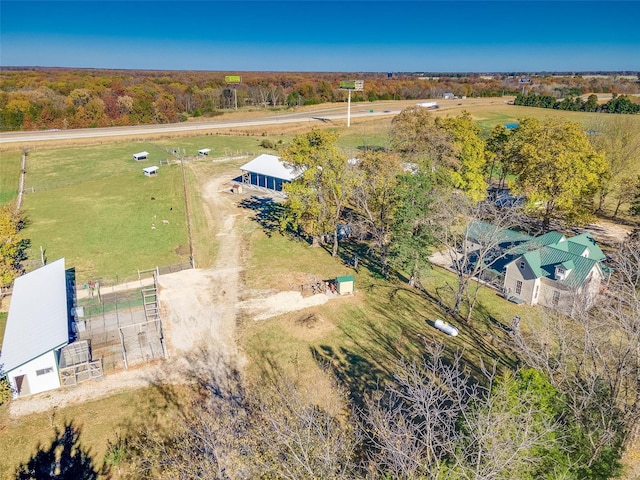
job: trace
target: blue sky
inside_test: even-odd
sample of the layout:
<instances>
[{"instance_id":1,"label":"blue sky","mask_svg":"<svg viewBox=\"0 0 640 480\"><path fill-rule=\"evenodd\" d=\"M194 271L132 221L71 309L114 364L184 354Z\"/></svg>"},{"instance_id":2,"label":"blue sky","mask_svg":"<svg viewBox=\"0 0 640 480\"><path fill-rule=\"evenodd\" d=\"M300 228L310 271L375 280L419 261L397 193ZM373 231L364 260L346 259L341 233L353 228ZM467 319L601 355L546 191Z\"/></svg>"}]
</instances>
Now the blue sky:
<instances>
[{"instance_id":1,"label":"blue sky","mask_svg":"<svg viewBox=\"0 0 640 480\"><path fill-rule=\"evenodd\" d=\"M93 0L64 2L58 1L2 0L0 4L0 66L45 66L146 69L237 71L341 71L350 72L423 71L533 71L640 70L640 2L588 1L439 1L272 1L108 1Z\"/></svg>"}]
</instances>

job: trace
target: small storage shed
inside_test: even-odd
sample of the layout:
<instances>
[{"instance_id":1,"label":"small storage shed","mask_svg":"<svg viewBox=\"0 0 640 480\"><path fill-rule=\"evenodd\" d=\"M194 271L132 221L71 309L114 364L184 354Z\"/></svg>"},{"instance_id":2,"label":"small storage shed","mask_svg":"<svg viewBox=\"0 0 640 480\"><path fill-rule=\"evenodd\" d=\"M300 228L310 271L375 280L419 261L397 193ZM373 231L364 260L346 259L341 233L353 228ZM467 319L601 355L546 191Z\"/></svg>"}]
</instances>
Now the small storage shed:
<instances>
[{"instance_id":1,"label":"small storage shed","mask_svg":"<svg viewBox=\"0 0 640 480\"><path fill-rule=\"evenodd\" d=\"M144 175L149 177L157 175L157 174L159 167L157 166L151 166L143 169L143 171Z\"/></svg>"},{"instance_id":2,"label":"small storage shed","mask_svg":"<svg viewBox=\"0 0 640 480\"><path fill-rule=\"evenodd\" d=\"M200 156L204 156L208 155L211 150L212 149L206 148L198 150L198 155Z\"/></svg>"},{"instance_id":3,"label":"small storage shed","mask_svg":"<svg viewBox=\"0 0 640 480\"><path fill-rule=\"evenodd\" d=\"M59 365L60 351L70 340L70 320L68 307L67 278L64 259L60 259L15 279L0 359L15 397L43 392L60 387Z\"/></svg>"},{"instance_id":4,"label":"small storage shed","mask_svg":"<svg viewBox=\"0 0 640 480\"><path fill-rule=\"evenodd\" d=\"M354 291L355 279L353 275L348 275L344 276L340 276L336 277L336 283L337 291L339 295L352 294Z\"/></svg>"},{"instance_id":5,"label":"small storage shed","mask_svg":"<svg viewBox=\"0 0 640 480\"><path fill-rule=\"evenodd\" d=\"M149 155L149 152L144 151L142 152L141 152L133 154L133 158L135 161L139 161L147 159Z\"/></svg>"}]
</instances>

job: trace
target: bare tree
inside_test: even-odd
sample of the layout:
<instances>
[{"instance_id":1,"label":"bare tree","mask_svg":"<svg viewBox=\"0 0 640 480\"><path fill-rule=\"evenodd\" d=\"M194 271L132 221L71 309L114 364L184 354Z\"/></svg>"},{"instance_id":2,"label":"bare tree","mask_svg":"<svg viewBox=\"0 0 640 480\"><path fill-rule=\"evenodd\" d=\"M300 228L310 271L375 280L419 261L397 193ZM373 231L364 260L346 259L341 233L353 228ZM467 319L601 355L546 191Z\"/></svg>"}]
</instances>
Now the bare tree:
<instances>
[{"instance_id":1,"label":"bare tree","mask_svg":"<svg viewBox=\"0 0 640 480\"><path fill-rule=\"evenodd\" d=\"M458 314L462 314L462 307L466 305L466 320L469 321L476 305L478 292L484 282L499 281L499 277L489 273L500 261L508 256L512 242L507 234L507 230L522 223L521 209L517 206L500 208L490 201L474 203L458 192L438 194L432 207L431 226L433 236L443 249L451 262L450 266L456 276L456 285L447 284L448 289L454 294L452 311Z\"/></svg>"},{"instance_id":2,"label":"bare tree","mask_svg":"<svg viewBox=\"0 0 640 480\"><path fill-rule=\"evenodd\" d=\"M393 385L387 387L385 395L369 401L364 419L369 440L373 447L370 453L371 468L381 477L412 479L424 478L443 479L480 479L523 478L527 475L546 472L543 465L545 458L543 454L558 447L557 423L545 397L539 391L535 372L520 376L516 374L498 374L495 367L486 368L479 366L478 378L473 379L464 366L461 353L457 352L450 359L441 344L426 345L428 353L421 363L400 363Z\"/></svg>"},{"instance_id":3,"label":"bare tree","mask_svg":"<svg viewBox=\"0 0 640 480\"><path fill-rule=\"evenodd\" d=\"M517 332L513 338L518 352L528 365L544 371L562 394L566 410L570 415L566 423L575 427L574 433L585 468L608 467L613 475L622 451L640 424L640 307L640 243L630 240L621 245L612 258L613 272L606 290L591 309L583 312L574 320L549 312L543 327L529 334Z\"/></svg>"}]
</instances>

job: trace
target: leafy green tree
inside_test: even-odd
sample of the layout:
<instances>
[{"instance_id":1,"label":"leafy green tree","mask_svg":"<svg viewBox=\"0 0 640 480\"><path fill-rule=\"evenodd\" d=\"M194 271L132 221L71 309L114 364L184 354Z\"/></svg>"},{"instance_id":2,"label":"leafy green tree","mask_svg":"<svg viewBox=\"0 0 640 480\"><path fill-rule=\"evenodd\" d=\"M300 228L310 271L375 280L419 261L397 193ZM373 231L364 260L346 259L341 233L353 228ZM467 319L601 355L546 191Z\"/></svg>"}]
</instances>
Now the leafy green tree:
<instances>
[{"instance_id":1,"label":"leafy green tree","mask_svg":"<svg viewBox=\"0 0 640 480\"><path fill-rule=\"evenodd\" d=\"M574 224L583 224L591 218L593 197L600 186L602 177L607 174L607 167L604 155L595 151L580 125L575 123L565 123L554 120L547 120L543 122L533 118L528 118L521 121L514 135L517 141L517 148L514 165L514 172L517 176L516 185L517 189L528 197L528 204L532 213L541 217L544 229L548 230L552 220L559 220Z\"/></svg>"},{"instance_id":2,"label":"leafy green tree","mask_svg":"<svg viewBox=\"0 0 640 480\"><path fill-rule=\"evenodd\" d=\"M436 124L451 134L453 141L454 154L458 159L458 167L450 171L453 186L464 191L474 203L486 197L487 185L484 175L486 164L485 143L480 136L480 129L472 119L468 112L463 112L460 116L453 118L437 119Z\"/></svg>"},{"instance_id":3,"label":"leafy green tree","mask_svg":"<svg viewBox=\"0 0 640 480\"><path fill-rule=\"evenodd\" d=\"M359 175L354 191L353 199L354 209L372 236L375 247L380 257L383 276L387 277L389 268L388 262L389 250L391 243L393 222L400 203L398 184L398 176L404 171L397 155L379 151L377 152L368 151L361 158L357 166L357 171Z\"/></svg>"},{"instance_id":4,"label":"leafy green tree","mask_svg":"<svg viewBox=\"0 0 640 480\"><path fill-rule=\"evenodd\" d=\"M30 244L29 240L20 238L19 234L20 230L25 226L25 221L20 212L17 212L13 203L8 203L0 206L0 287L10 285L16 277L23 273L22 263L26 258L26 250Z\"/></svg>"},{"instance_id":5,"label":"leafy green tree","mask_svg":"<svg viewBox=\"0 0 640 480\"><path fill-rule=\"evenodd\" d=\"M630 213L635 216L640 216L640 174L635 182L634 189L634 193L632 203L630 209Z\"/></svg>"},{"instance_id":6,"label":"leafy green tree","mask_svg":"<svg viewBox=\"0 0 640 480\"><path fill-rule=\"evenodd\" d=\"M392 241L390 246L391 262L398 270L406 272L409 276L409 284L413 286L420 281L420 274L428 262L429 248L434 242L430 226L430 212L433 201L432 178L421 170L415 174L403 174L398 177L397 192L398 205L392 226Z\"/></svg>"},{"instance_id":7,"label":"leafy green tree","mask_svg":"<svg viewBox=\"0 0 640 480\"><path fill-rule=\"evenodd\" d=\"M406 108L393 118L390 134L392 148L408 161L418 163L425 172L430 172L443 168L447 169L458 165L458 159L454 154L452 134L437 125L435 119L427 109L418 106Z\"/></svg>"},{"instance_id":8,"label":"leafy green tree","mask_svg":"<svg viewBox=\"0 0 640 480\"><path fill-rule=\"evenodd\" d=\"M299 230L312 237L314 245L318 243L319 237L331 233L333 237L332 255L336 257L338 250L338 229L343 211L351 197L356 183L356 178L353 167L348 163L346 156L339 152L336 145L337 137L335 133L315 129L305 134L296 136L288 147L282 152L281 159L301 171L301 175L285 187L288 197L285 203L285 213L282 224Z\"/></svg>"},{"instance_id":9,"label":"leafy green tree","mask_svg":"<svg viewBox=\"0 0 640 480\"><path fill-rule=\"evenodd\" d=\"M596 112L598 109L598 99L597 95L593 94L591 94L586 101L583 106L583 111L588 112Z\"/></svg>"},{"instance_id":10,"label":"leafy green tree","mask_svg":"<svg viewBox=\"0 0 640 480\"><path fill-rule=\"evenodd\" d=\"M497 175L498 181L500 187L506 187L506 179L508 175L513 173L514 168L515 150L516 138L512 135L512 131L508 129L503 125L496 125L487 141L486 148L487 155L490 160L487 170L489 182Z\"/></svg>"}]
</instances>

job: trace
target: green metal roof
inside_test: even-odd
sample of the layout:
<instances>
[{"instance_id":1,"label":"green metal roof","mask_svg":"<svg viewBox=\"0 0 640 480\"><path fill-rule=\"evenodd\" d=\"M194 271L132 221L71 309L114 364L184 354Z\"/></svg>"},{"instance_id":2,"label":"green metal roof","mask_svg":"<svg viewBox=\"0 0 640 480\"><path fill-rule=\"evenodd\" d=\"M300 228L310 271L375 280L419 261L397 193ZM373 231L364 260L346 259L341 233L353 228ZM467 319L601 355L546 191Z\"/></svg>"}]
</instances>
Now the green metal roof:
<instances>
[{"instance_id":1,"label":"green metal roof","mask_svg":"<svg viewBox=\"0 0 640 480\"><path fill-rule=\"evenodd\" d=\"M593 238L588 232L568 239L558 232L550 232L511 249L510 255L519 254L513 261L517 261L521 258L525 259L537 278L545 277L573 288L578 288L584 283L596 264L601 273L606 266L599 263L606 258ZM554 277L557 265L561 265L570 272L564 280L558 280ZM588 256L583 255L588 251Z\"/></svg>"},{"instance_id":2,"label":"green metal roof","mask_svg":"<svg viewBox=\"0 0 640 480\"><path fill-rule=\"evenodd\" d=\"M492 242L496 237L501 244L504 243L521 243L535 239L529 235L513 230L501 228L486 222L478 221L469 222L467 229L467 234L470 239L479 241L481 242L483 238L491 238Z\"/></svg>"},{"instance_id":3,"label":"green metal roof","mask_svg":"<svg viewBox=\"0 0 640 480\"><path fill-rule=\"evenodd\" d=\"M355 279L353 275L346 275L344 276L337 276L336 278L336 282L340 283L347 282L352 281L350 282L355 282Z\"/></svg>"}]
</instances>

